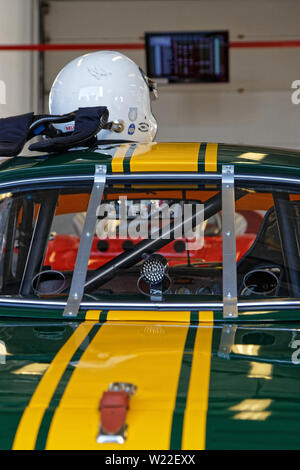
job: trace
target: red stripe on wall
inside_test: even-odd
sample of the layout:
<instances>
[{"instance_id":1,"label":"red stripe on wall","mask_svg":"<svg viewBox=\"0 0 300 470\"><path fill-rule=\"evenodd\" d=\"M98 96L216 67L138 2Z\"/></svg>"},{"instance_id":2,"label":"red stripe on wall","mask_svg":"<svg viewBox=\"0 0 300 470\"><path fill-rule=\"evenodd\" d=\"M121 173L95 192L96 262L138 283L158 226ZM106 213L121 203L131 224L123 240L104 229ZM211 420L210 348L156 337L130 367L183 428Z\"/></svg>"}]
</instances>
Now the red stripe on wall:
<instances>
[{"instance_id":1,"label":"red stripe on wall","mask_svg":"<svg viewBox=\"0 0 300 470\"><path fill-rule=\"evenodd\" d=\"M259 41L231 42L230 45L231 48L272 48L293 47L300 47L300 40L287 40L285 41Z\"/></svg>"},{"instance_id":2,"label":"red stripe on wall","mask_svg":"<svg viewBox=\"0 0 300 470\"><path fill-rule=\"evenodd\" d=\"M84 44L44 44L4 45L0 45L0 50L7 51L57 51L80 50L118 50L143 49L145 48L144 43L136 43L138 44L130 43L124 43L120 44L116 43L112 44L91 44L88 43Z\"/></svg>"},{"instance_id":3,"label":"red stripe on wall","mask_svg":"<svg viewBox=\"0 0 300 470\"><path fill-rule=\"evenodd\" d=\"M80 44L24 44L4 45L0 45L0 51L37 51L44 52L51 51L86 50L142 50L146 47L144 43L127 43L99 44L95 43L91 44L87 43L82 43ZM250 41L230 42L230 48L289 48L300 47L300 40L288 40L284 41Z\"/></svg>"}]
</instances>

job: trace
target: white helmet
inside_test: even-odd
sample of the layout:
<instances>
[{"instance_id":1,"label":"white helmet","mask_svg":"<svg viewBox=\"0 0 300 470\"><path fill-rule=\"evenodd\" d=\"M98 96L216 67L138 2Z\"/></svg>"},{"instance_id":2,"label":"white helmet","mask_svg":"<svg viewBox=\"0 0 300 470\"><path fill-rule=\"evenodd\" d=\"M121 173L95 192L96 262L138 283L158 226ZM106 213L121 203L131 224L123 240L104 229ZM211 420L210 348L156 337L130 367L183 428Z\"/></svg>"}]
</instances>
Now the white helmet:
<instances>
[{"instance_id":1,"label":"white helmet","mask_svg":"<svg viewBox=\"0 0 300 470\"><path fill-rule=\"evenodd\" d=\"M49 99L50 114L64 114L74 111L80 107L105 106L109 109L109 128L101 130L97 136L98 140L123 140L148 143L154 139L157 129L157 123L151 111L150 92L153 92L157 97L155 84L151 79L147 78L141 69L130 59L121 53L112 51L101 51L87 54L73 60L63 68L56 78L51 89ZM64 132L74 131L74 122L54 125Z\"/></svg>"}]
</instances>

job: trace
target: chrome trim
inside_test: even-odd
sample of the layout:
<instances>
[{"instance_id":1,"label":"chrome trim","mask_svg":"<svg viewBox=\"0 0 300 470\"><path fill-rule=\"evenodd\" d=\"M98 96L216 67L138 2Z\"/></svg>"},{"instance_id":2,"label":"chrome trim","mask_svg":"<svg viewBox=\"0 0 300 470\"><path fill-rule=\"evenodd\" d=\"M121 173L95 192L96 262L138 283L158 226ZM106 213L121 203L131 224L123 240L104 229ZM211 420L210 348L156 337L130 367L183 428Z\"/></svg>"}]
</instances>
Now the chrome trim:
<instances>
[{"instance_id":1,"label":"chrome trim","mask_svg":"<svg viewBox=\"0 0 300 470\"><path fill-rule=\"evenodd\" d=\"M128 180L132 181L134 179L143 183L146 181L155 181L160 180L164 182L167 181L174 181L174 176L178 179L185 181L192 181L203 178L209 180L222 179L220 174L190 173L175 173L121 173L107 174L106 180L112 182L120 182ZM84 181L93 182L94 178L93 174L89 175L80 175L60 176L56 176L40 178L32 178L0 183L0 190L3 188L15 186L21 186L29 184L60 182L69 181L73 182L80 181Z\"/></svg>"},{"instance_id":2,"label":"chrome trim","mask_svg":"<svg viewBox=\"0 0 300 470\"><path fill-rule=\"evenodd\" d=\"M16 180L12 182L8 182L0 183L0 189L15 186L24 186L28 184L36 184L43 183L60 182L69 181L73 182L82 180L85 181L93 181L93 175L82 175L78 176L74 175L75 176L57 176L42 178L32 178L24 180L24 179L20 180Z\"/></svg>"},{"instance_id":3,"label":"chrome trim","mask_svg":"<svg viewBox=\"0 0 300 470\"><path fill-rule=\"evenodd\" d=\"M112 182L120 182L128 180L133 181L131 180L139 181L143 183L147 181L174 181L174 176L176 176L176 180L193 182L199 179L212 180L222 180L222 173L179 173L175 172L171 173L140 173L119 173L107 174L107 181ZM71 181L71 182L82 181L86 181L93 182L94 175L71 175L69 176L56 176L40 178L32 178L0 183L0 189L3 188L31 184L45 183ZM268 176L243 174L235 174L235 181L259 181L300 184L300 178L272 176ZM101 161L99 158L99 164Z\"/></svg>"},{"instance_id":4,"label":"chrome trim","mask_svg":"<svg viewBox=\"0 0 300 470\"><path fill-rule=\"evenodd\" d=\"M2 298L4 297L0 298L0 306L2 302L2 304L6 305L5 304L9 305L14 304L21 304L27 306L43 306L43 305L55 308L63 308L66 304L66 302L56 301L48 301L39 299L35 300L28 299L12 298Z\"/></svg>"},{"instance_id":5,"label":"chrome trim","mask_svg":"<svg viewBox=\"0 0 300 470\"><path fill-rule=\"evenodd\" d=\"M300 184L300 177L296 179L295 178L283 177L272 176L252 175L246 174L242 174L240 175L236 175L236 181L252 181L252 180L256 182L259 181L278 182L291 183Z\"/></svg>"},{"instance_id":6,"label":"chrome trim","mask_svg":"<svg viewBox=\"0 0 300 470\"><path fill-rule=\"evenodd\" d=\"M240 300L238 303L238 307L241 308L255 307L255 309L258 305L260 307L273 308L280 307L299 306L300 308L300 299L298 300L285 299L277 300L278 299L270 300L262 300L259 299L255 300L251 300L253 301L245 300L247 301Z\"/></svg>"},{"instance_id":7,"label":"chrome trim","mask_svg":"<svg viewBox=\"0 0 300 470\"><path fill-rule=\"evenodd\" d=\"M132 183L132 180L139 181L142 183L149 181L173 182L173 184L176 184L177 180L185 181L189 181L193 182L199 179L212 180L221 180L222 175L217 173L213 174L205 173L179 173L175 172L161 173L155 173L115 173L107 175L107 180L114 182L120 182L126 180L130 180ZM174 177L176 177L176 181L174 183Z\"/></svg>"},{"instance_id":8,"label":"chrome trim","mask_svg":"<svg viewBox=\"0 0 300 470\"><path fill-rule=\"evenodd\" d=\"M105 309L114 308L122 309L126 310L130 309L137 310L151 310L155 309L163 311L173 310L175 308L180 309L187 308L191 309L192 308L200 309L209 308L222 309L224 303L220 302L217 302L214 304L207 302L203 302L185 303L171 302L167 304L163 302L153 302L146 305L142 302L120 302L116 303L106 302L101 302L101 308ZM82 308L89 308L89 309L98 305L99 310L99 303L91 303L87 302L81 304Z\"/></svg>"},{"instance_id":9,"label":"chrome trim","mask_svg":"<svg viewBox=\"0 0 300 470\"><path fill-rule=\"evenodd\" d=\"M157 309L163 311L167 311L177 309L206 309L215 310L223 308L223 302L191 302L187 303L171 302L156 302L146 304L142 302L116 302L101 301L95 302L81 302L81 309L98 309L139 310L144 310L142 311ZM262 307L266 308L287 307L296 307L300 308L300 300L283 299L279 300L268 300L264 301L257 299L259 300L247 301L239 301L237 304L239 309L242 308L257 308ZM39 307L64 308L67 302L63 301L37 300L21 299L3 298L0 298L0 304L6 305L21 304L29 307L32 306Z\"/></svg>"},{"instance_id":10,"label":"chrome trim","mask_svg":"<svg viewBox=\"0 0 300 470\"><path fill-rule=\"evenodd\" d=\"M147 310L151 311L155 308L164 311L174 310L174 308L183 309L191 308L200 309L208 308L221 309L224 303L218 302L214 303L208 302L181 303L175 302L166 303L162 302L154 302L146 304L143 302L120 302L97 301L93 302L81 302L81 309L117 309L130 310L134 309L139 310ZM62 308L66 306L67 301L60 301L24 299L20 299L4 298L0 298L0 303L9 305L14 304L21 304L27 306L43 307Z\"/></svg>"},{"instance_id":11,"label":"chrome trim","mask_svg":"<svg viewBox=\"0 0 300 470\"><path fill-rule=\"evenodd\" d=\"M161 172L153 173L144 173L115 173L107 175L107 180L112 181L136 180L140 180L141 182L145 182L145 180L151 180L174 181L174 176L176 176L176 180L189 181L194 181L199 179L212 180L222 180L222 173L181 173L177 172L159 173ZM291 183L300 184L300 178L289 177L269 176L246 174L235 174L235 181L256 181L276 182Z\"/></svg>"},{"instance_id":12,"label":"chrome trim","mask_svg":"<svg viewBox=\"0 0 300 470\"><path fill-rule=\"evenodd\" d=\"M155 306L155 308L163 310L167 310L175 308L195 308L193 307L199 308L223 309L223 302L196 302L184 303L172 302L167 304L163 302L155 303L154 302L150 304L146 307L144 303L135 302L135 303L114 303L105 302L101 302L101 306L107 306L111 305L115 308L121 306L127 309L130 307L146 310L152 310ZM273 308L277 306L290 305L298 305L300 308L300 300L292 300L288 299L286 300L276 301L272 302L262 301L243 302L243 301L237 303L238 308L242 307L246 307L269 306L269 308ZM99 309L99 302L95 303L85 302L81 304L82 308L89 307L87 308L98 306Z\"/></svg>"}]
</instances>

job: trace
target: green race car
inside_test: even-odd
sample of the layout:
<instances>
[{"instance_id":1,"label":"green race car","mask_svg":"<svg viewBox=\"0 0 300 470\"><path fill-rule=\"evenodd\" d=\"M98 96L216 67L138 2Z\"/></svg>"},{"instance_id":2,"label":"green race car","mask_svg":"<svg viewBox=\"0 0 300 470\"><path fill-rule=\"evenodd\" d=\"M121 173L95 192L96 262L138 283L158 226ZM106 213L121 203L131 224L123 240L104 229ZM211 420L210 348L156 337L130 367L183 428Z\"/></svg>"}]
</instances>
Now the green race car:
<instances>
[{"instance_id":1,"label":"green race car","mask_svg":"<svg viewBox=\"0 0 300 470\"><path fill-rule=\"evenodd\" d=\"M300 151L208 143L98 144L97 145L89 149L32 157L2 158L0 165L0 448L22 450L45 449L123 450L267 449L299 449L300 407L299 403L300 359Z\"/></svg>"}]
</instances>

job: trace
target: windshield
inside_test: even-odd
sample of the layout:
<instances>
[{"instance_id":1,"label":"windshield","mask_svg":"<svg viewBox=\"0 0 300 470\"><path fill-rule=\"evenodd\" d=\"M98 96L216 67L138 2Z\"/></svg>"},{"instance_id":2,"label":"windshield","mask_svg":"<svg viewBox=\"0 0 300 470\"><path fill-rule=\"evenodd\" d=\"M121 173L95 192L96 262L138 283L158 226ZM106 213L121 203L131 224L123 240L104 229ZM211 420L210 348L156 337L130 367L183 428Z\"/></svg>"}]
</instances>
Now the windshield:
<instances>
[{"instance_id":1,"label":"windshield","mask_svg":"<svg viewBox=\"0 0 300 470\"><path fill-rule=\"evenodd\" d=\"M173 187L146 187L124 188L107 186L97 212L97 221L88 266L87 281L92 280L86 291L101 294L135 294L143 292L137 281L140 276L141 266L147 257L154 253L160 254L166 261L171 282L163 289L166 294L194 294L198 293L213 294L222 293L222 275L221 199L217 199L209 217L205 217L203 210L205 201L212 200L219 192L186 186L184 190ZM90 190L77 192L61 189L15 195L11 194L3 195L1 202L2 237L1 266L3 275L1 290L3 294L42 295L54 295L65 294L69 291L90 195ZM101 270L121 258L125 258L102 279ZM141 251L141 243L145 247Z\"/></svg>"},{"instance_id":2,"label":"windshield","mask_svg":"<svg viewBox=\"0 0 300 470\"><path fill-rule=\"evenodd\" d=\"M97 223L93 234L84 290L85 294L93 295L96 299L107 297L115 299L141 297L151 300L162 299L166 302L174 296L221 298L223 285L222 192L219 184L173 185L106 185L101 202L97 209ZM53 190L11 193L2 193L0 200L0 229L1 233L0 272L1 294L27 296L65 298L69 293L91 192L90 188L73 189L62 188ZM300 235L299 223L300 199L299 194L285 192L275 193L273 188L235 188L235 229L237 281L237 289L239 297L299 297L300 287L298 242Z\"/></svg>"}]
</instances>

